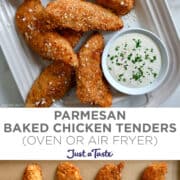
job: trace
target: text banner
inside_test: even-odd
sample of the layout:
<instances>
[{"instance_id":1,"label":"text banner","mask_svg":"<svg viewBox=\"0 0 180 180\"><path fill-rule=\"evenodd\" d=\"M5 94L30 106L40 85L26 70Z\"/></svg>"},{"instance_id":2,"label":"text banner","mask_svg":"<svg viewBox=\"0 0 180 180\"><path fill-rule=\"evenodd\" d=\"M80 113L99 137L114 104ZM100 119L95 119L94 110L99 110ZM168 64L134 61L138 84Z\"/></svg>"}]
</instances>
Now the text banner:
<instances>
[{"instance_id":1,"label":"text banner","mask_svg":"<svg viewBox=\"0 0 180 180\"><path fill-rule=\"evenodd\" d=\"M116 108L105 109L97 108L54 108L36 109L14 108L0 109L0 142L1 146L0 151L0 160L35 160L41 160L176 160L180 159L180 144L179 140L180 136L180 109L156 108L140 108L136 109Z\"/></svg>"}]
</instances>

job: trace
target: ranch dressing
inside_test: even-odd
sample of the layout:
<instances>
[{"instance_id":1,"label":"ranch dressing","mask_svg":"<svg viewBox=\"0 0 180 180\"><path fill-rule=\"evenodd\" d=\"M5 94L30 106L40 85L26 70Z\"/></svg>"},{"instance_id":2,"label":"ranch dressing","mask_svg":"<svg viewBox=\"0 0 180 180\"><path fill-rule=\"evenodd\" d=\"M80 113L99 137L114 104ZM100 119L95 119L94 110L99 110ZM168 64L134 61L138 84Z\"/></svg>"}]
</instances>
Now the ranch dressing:
<instances>
[{"instance_id":1,"label":"ranch dressing","mask_svg":"<svg viewBox=\"0 0 180 180\"><path fill-rule=\"evenodd\" d=\"M135 87L133 88L143 87L153 83L153 81L157 78L158 78L161 68L161 55L158 47L154 41L147 36L142 34L136 33L130 33L119 37L120 38L116 39L110 48L107 57L107 65L110 73L115 80L121 84L124 85L128 87Z\"/></svg>"}]
</instances>

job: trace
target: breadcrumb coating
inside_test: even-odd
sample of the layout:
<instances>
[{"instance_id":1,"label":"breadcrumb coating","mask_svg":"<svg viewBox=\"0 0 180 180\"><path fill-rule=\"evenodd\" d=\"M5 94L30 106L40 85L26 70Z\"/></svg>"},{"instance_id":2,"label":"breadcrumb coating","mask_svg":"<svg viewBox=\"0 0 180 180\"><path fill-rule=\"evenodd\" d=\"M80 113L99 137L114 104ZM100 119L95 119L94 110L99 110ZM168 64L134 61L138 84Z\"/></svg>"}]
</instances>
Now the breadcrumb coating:
<instances>
[{"instance_id":1,"label":"breadcrumb coating","mask_svg":"<svg viewBox=\"0 0 180 180\"><path fill-rule=\"evenodd\" d=\"M149 166L144 170L141 180L164 180L166 179L166 175L168 170L167 170L168 168L166 163L164 162L160 162L162 163L154 163Z\"/></svg>"},{"instance_id":2,"label":"breadcrumb coating","mask_svg":"<svg viewBox=\"0 0 180 180\"><path fill-rule=\"evenodd\" d=\"M38 24L38 19L37 15L44 10L41 4L40 0L25 0L17 10L16 15L16 24L19 31L24 37L26 41L32 49L42 57L45 59L49 60L58 61L62 61L73 66L73 67L78 66L78 61L77 56L74 52L70 43L62 36L55 32L45 32L42 27L41 28Z\"/></svg>"},{"instance_id":3,"label":"breadcrumb coating","mask_svg":"<svg viewBox=\"0 0 180 180\"><path fill-rule=\"evenodd\" d=\"M42 171L39 165L35 164L31 164L27 166L24 173L23 178L23 180L41 180L43 179L42 175Z\"/></svg>"},{"instance_id":4,"label":"breadcrumb coating","mask_svg":"<svg viewBox=\"0 0 180 180\"><path fill-rule=\"evenodd\" d=\"M81 32L77 32L70 29L64 29L60 31L59 30L59 34L69 41L72 47L75 47L78 43L83 35L83 33Z\"/></svg>"},{"instance_id":5,"label":"breadcrumb coating","mask_svg":"<svg viewBox=\"0 0 180 180\"><path fill-rule=\"evenodd\" d=\"M121 177L121 172L124 167L124 163L120 163L119 165L112 164L108 164L101 168L98 172L96 176L95 180L119 180L123 179Z\"/></svg>"},{"instance_id":6,"label":"breadcrumb coating","mask_svg":"<svg viewBox=\"0 0 180 180\"><path fill-rule=\"evenodd\" d=\"M49 3L45 9L45 11L40 14L39 15L40 23L44 24L47 30L48 29L55 29L68 28L72 29L76 31L80 31L85 32L91 30L100 30L109 31L118 30L122 28L123 27L123 23L121 19L113 13L112 12L93 3L80 0L57 0Z\"/></svg>"},{"instance_id":7,"label":"breadcrumb coating","mask_svg":"<svg viewBox=\"0 0 180 180\"><path fill-rule=\"evenodd\" d=\"M103 107L107 107L111 106L112 102L112 95L107 84L104 79L101 69L100 65L101 63L101 55L104 47L104 43L103 36L100 34L96 34L90 37L90 38L83 46L80 50L78 57L79 57L79 66L76 70L76 74L77 88L76 92L77 96L82 103L89 104L94 104Z\"/></svg>"},{"instance_id":8,"label":"breadcrumb coating","mask_svg":"<svg viewBox=\"0 0 180 180\"><path fill-rule=\"evenodd\" d=\"M57 168L56 175L56 180L82 180L82 178L80 174L80 172L78 168L72 164L68 162L64 162L64 163L59 164Z\"/></svg>"},{"instance_id":9,"label":"breadcrumb coating","mask_svg":"<svg viewBox=\"0 0 180 180\"><path fill-rule=\"evenodd\" d=\"M44 69L44 70L37 79L32 86L32 87L29 92L26 101L26 107L48 107L56 100L58 100L62 98L70 88L71 86L73 72L72 68L68 65L62 62L55 62Z\"/></svg>"},{"instance_id":10,"label":"breadcrumb coating","mask_svg":"<svg viewBox=\"0 0 180 180\"><path fill-rule=\"evenodd\" d=\"M119 15L124 15L130 12L132 8L133 8L135 4L135 0L96 0L97 3L107 8L109 8L113 10L115 10L113 11Z\"/></svg>"}]
</instances>

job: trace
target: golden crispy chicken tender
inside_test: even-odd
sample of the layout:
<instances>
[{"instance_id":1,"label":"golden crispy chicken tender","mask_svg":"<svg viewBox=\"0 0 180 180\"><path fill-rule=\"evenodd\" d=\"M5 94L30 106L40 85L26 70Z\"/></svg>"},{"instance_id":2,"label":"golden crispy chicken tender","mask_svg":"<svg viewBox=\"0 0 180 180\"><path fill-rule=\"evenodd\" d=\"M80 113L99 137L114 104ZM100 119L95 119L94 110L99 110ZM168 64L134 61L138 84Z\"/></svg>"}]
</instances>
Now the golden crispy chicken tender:
<instances>
[{"instance_id":1,"label":"golden crispy chicken tender","mask_svg":"<svg viewBox=\"0 0 180 180\"><path fill-rule=\"evenodd\" d=\"M78 61L77 57L72 48L71 44L62 36L55 32L47 32L43 31L43 28L39 26L37 22L38 20L37 16L42 10L43 12L43 7L41 4L40 0L25 0L23 4L19 7L16 13L16 23L17 27L20 32L24 37L26 41L32 49L45 59L56 61L62 61L72 66L76 66L78 65Z\"/></svg>"},{"instance_id":2,"label":"golden crispy chicken tender","mask_svg":"<svg viewBox=\"0 0 180 180\"><path fill-rule=\"evenodd\" d=\"M42 171L39 165L35 164L31 164L27 166L24 173L23 178L23 180L41 180L43 179L42 175Z\"/></svg>"},{"instance_id":3,"label":"golden crispy chicken tender","mask_svg":"<svg viewBox=\"0 0 180 180\"><path fill-rule=\"evenodd\" d=\"M124 15L130 12L133 7L134 7L135 1L136 0L96 0L97 3L107 8L109 8L113 10L119 15Z\"/></svg>"},{"instance_id":4,"label":"golden crispy chicken tender","mask_svg":"<svg viewBox=\"0 0 180 180\"><path fill-rule=\"evenodd\" d=\"M165 177L167 173L167 168L168 168L166 163L164 162L160 162L162 163L154 163L149 166L144 170L141 180L163 180L167 179Z\"/></svg>"},{"instance_id":5,"label":"golden crispy chicken tender","mask_svg":"<svg viewBox=\"0 0 180 180\"><path fill-rule=\"evenodd\" d=\"M64 162L64 163L59 164L57 168L56 175L56 180L82 180L82 178L80 174L80 172L78 168L72 164L68 162Z\"/></svg>"},{"instance_id":6,"label":"golden crispy chicken tender","mask_svg":"<svg viewBox=\"0 0 180 180\"><path fill-rule=\"evenodd\" d=\"M108 164L101 168L97 174L95 180L121 180L121 172L124 167L124 163L120 163L119 165L112 164Z\"/></svg>"},{"instance_id":7,"label":"golden crispy chicken tender","mask_svg":"<svg viewBox=\"0 0 180 180\"><path fill-rule=\"evenodd\" d=\"M58 100L62 98L70 88L71 87L71 83L73 72L72 68L68 65L62 62L54 62L54 63L45 68L45 69L40 75L34 83L28 94L26 101L26 107L48 107L56 100Z\"/></svg>"},{"instance_id":8,"label":"golden crispy chicken tender","mask_svg":"<svg viewBox=\"0 0 180 180\"><path fill-rule=\"evenodd\" d=\"M59 30L59 34L69 41L72 47L75 47L80 40L83 34L82 32L77 32L70 29L65 29L60 31Z\"/></svg>"},{"instance_id":9,"label":"golden crispy chicken tender","mask_svg":"<svg viewBox=\"0 0 180 180\"><path fill-rule=\"evenodd\" d=\"M117 16L108 10L90 2L88 2L80 0L57 0L49 3L46 8L44 12L39 15L40 19L40 23L44 23L45 27L48 29L64 28L68 28L72 29L76 31L80 31L85 32L91 30L100 30L109 31L121 29L123 27L123 23L121 19Z\"/></svg>"},{"instance_id":10,"label":"golden crispy chicken tender","mask_svg":"<svg viewBox=\"0 0 180 180\"><path fill-rule=\"evenodd\" d=\"M90 38L80 50L78 57L79 57L79 66L76 70L77 88L76 92L77 96L82 103L89 104L94 104L102 107L106 107L111 106L112 102L112 95L107 84L104 79L101 69L100 65L101 61L101 56L104 46L104 41L102 35L98 34L96 34L90 37Z\"/></svg>"}]
</instances>

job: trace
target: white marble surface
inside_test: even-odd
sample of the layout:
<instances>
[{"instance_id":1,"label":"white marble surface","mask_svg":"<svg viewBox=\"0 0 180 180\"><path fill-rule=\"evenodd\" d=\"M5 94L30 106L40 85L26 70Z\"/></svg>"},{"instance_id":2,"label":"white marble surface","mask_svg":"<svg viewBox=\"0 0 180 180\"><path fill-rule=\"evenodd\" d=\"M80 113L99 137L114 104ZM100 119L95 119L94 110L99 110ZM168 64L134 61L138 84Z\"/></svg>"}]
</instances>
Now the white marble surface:
<instances>
[{"instance_id":1,"label":"white marble surface","mask_svg":"<svg viewBox=\"0 0 180 180\"><path fill-rule=\"evenodd\" d=\"M19 93L18 89L12 76L9 69L1 50L0 48L0 105L1 107L14 106L18 107L19 106L23 106L23 101ZM176 25L180 36L180 0L169 0L169 2L172 14L173 14L173 17L176 23ZM166 99L168 100L162 104L162 107L180 107L180 87L172 94L170 98Z\"/></svg>"}]
</instances>

